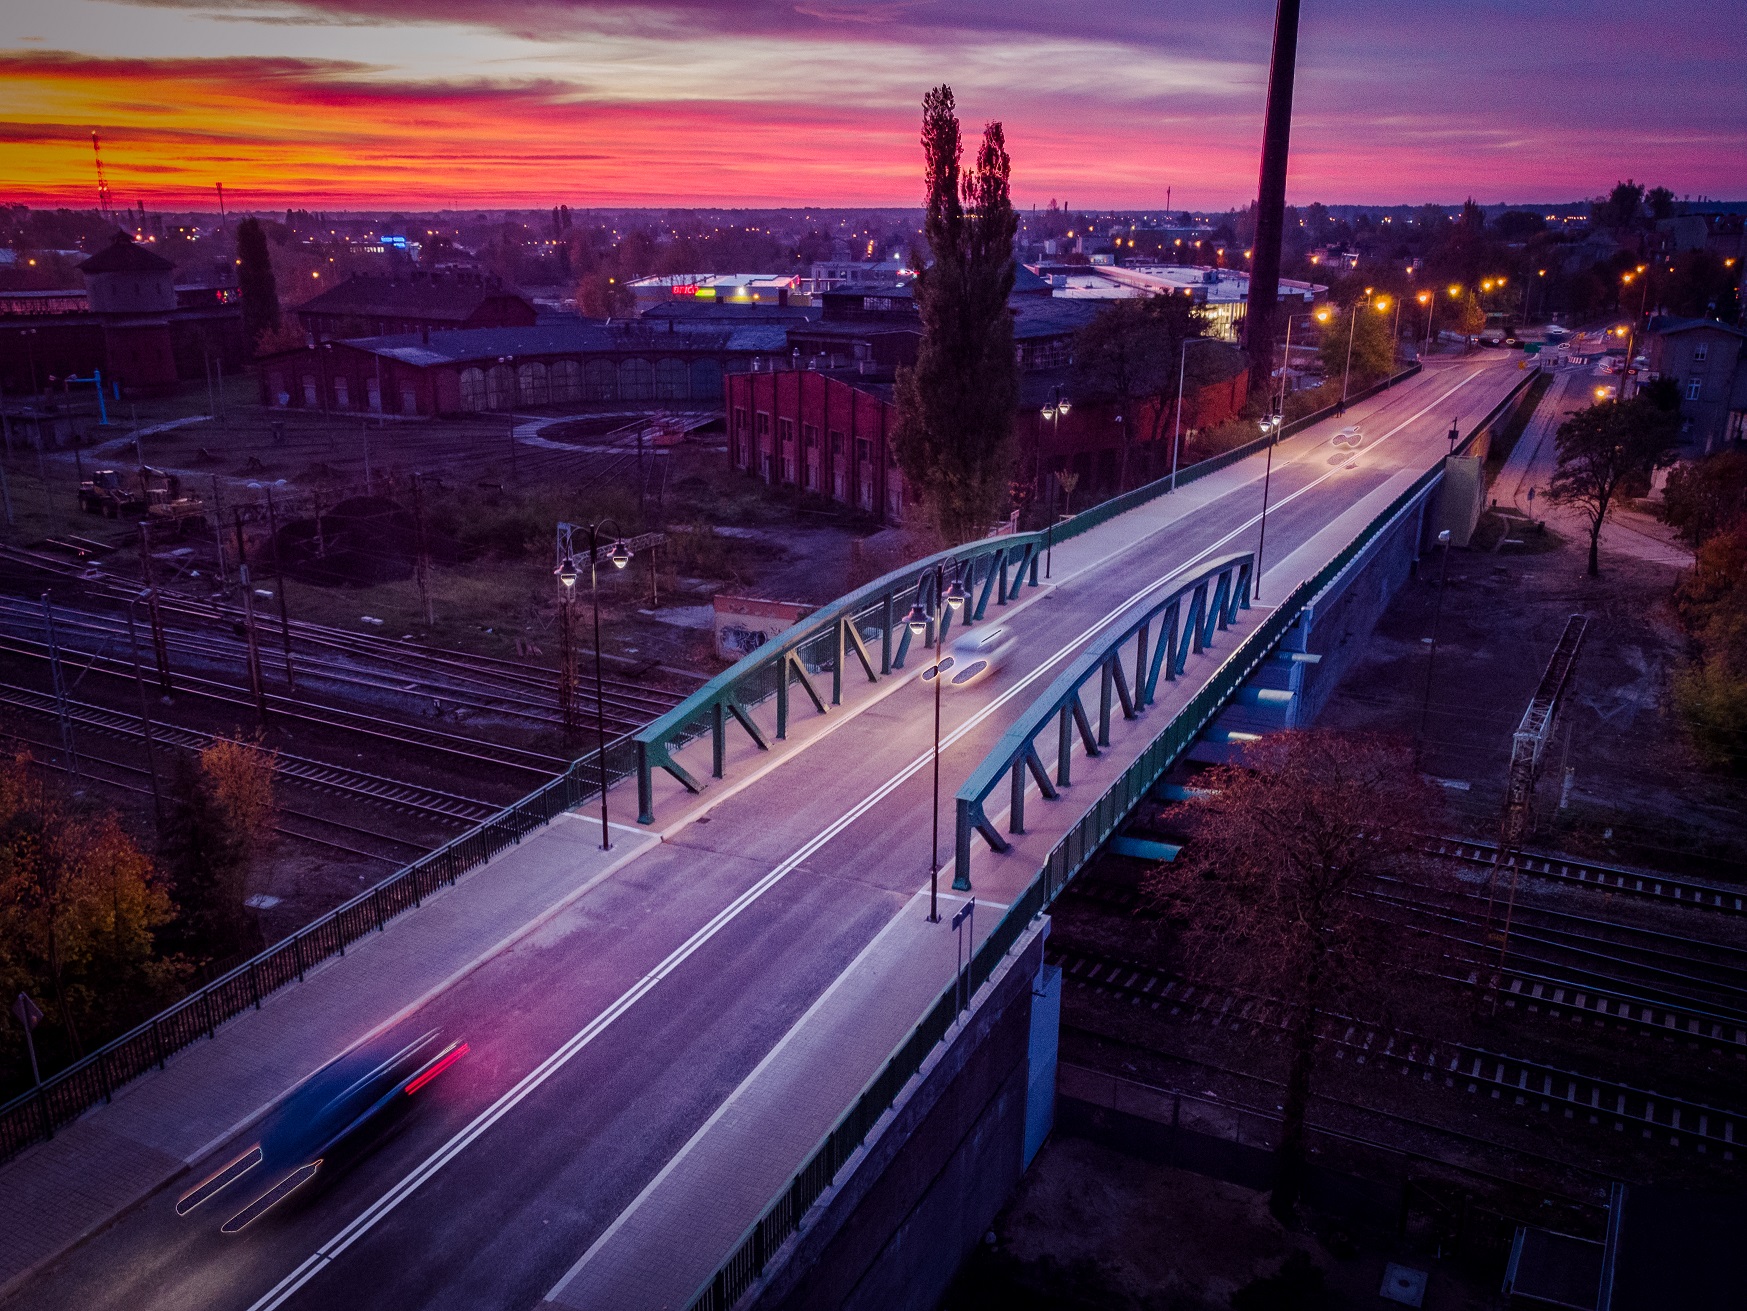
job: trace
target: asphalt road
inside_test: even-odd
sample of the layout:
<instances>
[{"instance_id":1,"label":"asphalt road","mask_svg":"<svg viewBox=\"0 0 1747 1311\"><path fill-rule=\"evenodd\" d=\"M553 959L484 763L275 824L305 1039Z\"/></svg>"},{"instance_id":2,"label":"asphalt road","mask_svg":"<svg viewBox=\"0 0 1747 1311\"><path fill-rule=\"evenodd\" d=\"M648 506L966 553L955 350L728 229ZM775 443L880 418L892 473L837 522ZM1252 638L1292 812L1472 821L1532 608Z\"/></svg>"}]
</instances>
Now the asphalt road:
<instances>
[{"instance_id":1,"label":"asphalt road","mask_svg":"<svg viewBox=\"0 0 1747 1311\"><path fill-rule=\"evenodd\" d=\"M370 1154L233 1239L220 1236L217 1225L246 1198L226 1199L183 1220L173 1214L176 1187L152 1198L18 1289L11 1306L96 1309L519 1307L533 1307L926 878L931 797L925 770L864 805L928 748L931 704L917 686L902 686L679 830L405 1022L409 1033L436 1026L471 1043L471 1055L425 1090ZM1326 443L1332 430L1288 442L1273 462L1267 560L1277 562L1401 468L1426 469L1443 453L1451 415L1479 416L1520 379L1515 352L1485 352L1429 371L1347 416L1363 420L1368 442L1423 409L1423 414L1348 470ZM1253 547L1262 469L1241 486L1077 578L1059 578L1055 589L1012 621L1019 646L1003 674L945 702L949 735L1032 670L1047 671L1030 687L1038 692L1119 604L1195 557ZM1030 698L1022 694L983 717L945 751L941 787L948 798ZM196 1179L251 1143L247 1137L218 1150ZM760 888L725 924L721 912Z\"/></svg>"}]
</instances>

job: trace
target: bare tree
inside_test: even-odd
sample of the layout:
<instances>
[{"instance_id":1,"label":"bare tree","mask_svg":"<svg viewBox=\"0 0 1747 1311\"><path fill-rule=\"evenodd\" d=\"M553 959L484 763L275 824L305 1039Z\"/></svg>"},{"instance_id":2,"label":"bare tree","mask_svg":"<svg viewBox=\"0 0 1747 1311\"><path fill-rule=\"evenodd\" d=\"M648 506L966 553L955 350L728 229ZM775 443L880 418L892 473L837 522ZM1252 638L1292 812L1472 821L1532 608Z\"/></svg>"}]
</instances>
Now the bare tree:
<instances>
[{"instance_id":1,"label":"bare tree","mask_svg":"<svg viewBox=\"0 0 1747 1311\"><path fill-rule=\"evenodd\" d=\"M1191 835L1181 858L1149 874L1146 892L1168 923L1173 966L1192 978L1268 997L1282 1005L1287 1052L1283 1121L1271 1207L1281 1218L1290 1214L1303 1187L1305 1121L1321 1023L1330 1015L1396 1016L1420 988L1413 972L1416 961L1431 969L1440 953L1403 902L1423 900L1442 905L1440 877L1423 853L1422 834L1436 826L1436 792L1414 769L1410 747L1392 741L1321 730L1276 734L1247 748L1240 764L1217 767L1198 779L1199 795L1172 813Z\"/></svg>"}]
</instances>

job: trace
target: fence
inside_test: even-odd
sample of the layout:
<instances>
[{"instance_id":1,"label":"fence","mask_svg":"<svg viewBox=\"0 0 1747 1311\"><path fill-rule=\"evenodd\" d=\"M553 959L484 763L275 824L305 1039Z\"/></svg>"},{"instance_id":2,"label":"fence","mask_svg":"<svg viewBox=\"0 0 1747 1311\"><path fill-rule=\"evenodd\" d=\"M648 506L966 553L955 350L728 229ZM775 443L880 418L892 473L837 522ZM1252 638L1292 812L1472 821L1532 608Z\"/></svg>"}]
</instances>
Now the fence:
<instances>
[{"instance_id":1,"label":"fence","mask_svg":"<svg viewBox=\"0 0 1747 1311\"><path fill-rule=\"evenodd\" d=\"M1402 510L1427 493L1442 476L1442 463L1418 477L1325 565L1302 583L1237 645L1190 700L1050 852L1034 877L970 959L966 995L974 995L992 976L1033 919L1045 909L1196 738L1290 628L1302 611ZM687 1311L727 1311L760 1276L783 1241L797 1230L808 1208L821 1196L950 1029L960 1009L961 981L955 978L810 1155L790 1184L741 1237L714 1276L693 1296ZM1476 425L1462 446L1509 410L1533 376L1534 371ZM998 759L1004 747L998 743L990 759Z\"/></svg>"},{"instance_id":2,"label":"fence","mask_svg":"<svg viewBox=\"0 0 1747 1311\"><path fill-rule=\"evenodd\" d=\"M596 759L591 755L551 782L466 833L422 857L287 938L232 969L165 1010L0 1107L0 1162L34 1141L44 1139L100 1101L109 1101L117 1089L153 1068L162 1068L171 1055L248 1009L258 1009L265 998L332 956L343 956L347 947L421 904L422 900L598 792ZM630 771L629 739L623 737L607 744L608 783Z\"/></svg>"},{"instance_id":3,"label":"fence","mask_svg":"<svg viewBox=\"0 0 1747 1311\"><path fill-rule=\"evenodd\" d=\"M870 683L900 667L910 639L906 631L893 658L894 630L902 627L902 608L916 600L932 603L929 581L943 565L967 571L963 583L976 593L976 608L966 607L967 622L982 618L997 574L999 605L1015 598L1024 582L1037 583L1037 561L1056 542L1071 539L1265 448L1271 438L1261 437L1105 501L1045 530L974 542L904 566L814 613L751 653L637 734L640 823L653 823L653 771L661 767L692 793L703 785L673 759L672 750L705 729L712 734L712 777L723 776L727 722L737 721L760 751L770 746L748 712L754 706L775 696L778 740L787 735L790 688L797 680L819 713L826 713L826 701L810 683L809 672L832 672L832 705L840 704L843 673L849 660L858 660ZM1348 398L1353 404L1421 371L1419 363ZM1271 440L1277 441L1335 413L1332 405L1285 426ZM880 669L876 676L867 643L877 639L881 648Z\"/></svg>"},{"instance_id":4,"label":"fence","mask_svg":"<svg viewBox=\"0 0 1747 1311\"><path fill-rule=\"evenodd\" d=\"M162 1068L171 1055L248 1009L258 1009L263 999L401 914L598 791L592 756L489 820L393 874L356 897L0 1107L0 1162L46 1137L151 1068ZM1170 490L1167 477L1084 512L1050 531L973 543L943 556L1000 562L982 567L979 615L997 581L1010 599L1028 572L1034 582L1038 545L1072 538ZM607 784L637 772L641 803L654 755L644 742L645 731L607 744ZM951 1016L931 1030L938 1004L887 1069L903 1069L902 1055L921 1042L911 1074L949 1025ZM1266 442L1253 442L1179 472L1177 483L1190 482L1240 459ZM825 708L797 659L784 658L781 684L762 693L778 696L781 711L796 669L819 710ZM909 590L893 593L893 603L925 593L937 556L909 567ZM671 720L700 700L684 720L693 721L710 706L706 693L748 663L744 660L655 724ZM713 703L719 761L723 712L751 725L733 700L718 695ZM866 666L872 663L853 624L835 626ZM890 584L892 574L830 607L841 619L857 597ZM1006 935L1003 954L1040 903ZM838 695L844 660L833 661L833 694ZM1321 411L1282 430L1288 433L1327 414ZM906 629L893 660L900 661L910 639ZM667 732L666 743L676 742L686 722ZM987 978L993 962L979 976L973 963L974 986ZM1006 929L1000 926L985 944L985 952ZM1495 420L1514 394L1480 425ZM866 1126L853 1135L856 1144L865 1136ZM1413 375L1417 364L1390 382ZM788 645L789 658L804 643ZM829 1166L833 1174L847 1153ZM873 1084L862 1100L878 1094ZM909 1074L891 1088L892 1097ZM1017 905L1002 924L1015 919Z\"/></svg>"}]
</instances>

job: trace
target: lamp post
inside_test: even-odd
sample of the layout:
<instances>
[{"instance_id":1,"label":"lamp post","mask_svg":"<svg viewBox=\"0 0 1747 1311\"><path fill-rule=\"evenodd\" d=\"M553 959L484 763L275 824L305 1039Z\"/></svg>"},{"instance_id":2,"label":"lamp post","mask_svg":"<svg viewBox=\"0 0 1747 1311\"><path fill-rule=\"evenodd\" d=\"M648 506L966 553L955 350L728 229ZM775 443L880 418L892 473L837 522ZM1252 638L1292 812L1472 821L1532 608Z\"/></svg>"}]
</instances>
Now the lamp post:
<instances>
[{"instance_id":1,"label":"lamp post","mask_svg":"<svg viewBox=\"0 0 1747 1311\"><path fill-rule=\"evenodd\" d=\"M1628 272L1623 275L1622 281L1629 285L1635 276L1640 278L1641 296L1638 314L1627 328L1626 335L1626 350L1622 368L1618 399L1622 401L1627 400L1626 390L1627 384L1632 374L1633 335L1639 319L1643 318L1647 302L1648 278L1645 274L1646 266L1640 264L1634 272Z\"/></svg>"},{"instance_id":2,"label":"lamp post","mask_svg":"<svg viewBox=\"0 0 1747 1311\"><path fill-rule=\"evenodd\" d=\"M1392 326L1392 339L1391 376L1390 381L1386 386L1391 385L1399 364L1399 327L1402 299L1399 295L1395 300L1395 314ZM1386 312L1388 307L1388 298L1384 298L1379 305L1379 312Z\"/></svg>"},{"instance_id":3,"label":"lamp post","mask_svg":"<svg viewBox=\"0 0 1747 1311\"><path fill-rule=\"evenodd\" d=\"M1058 385L1053 388L1052 401L1041 409L1041 417L1051 423L1052 441L1059 443L1059 419L1070 413L1072 408L1071 402L1064 396L1062 387ZM1042 444L1040 431L1034 470L1034 480L1039 501L1043 501L1043 488L1041 476L1041 466ZM1053 530L1053 513L1049 527Z\"/></svg>"},{"instance_id":4,"label":"lamp post","mask_svg":"<svg viewBox=\"0 0 1747 1311\"><path fill-rule=\"evenodd\" d=\"M1269 416L1260 421L1262 432L1267 441L1267 456L1265 468L1264 493L1252 585L1252 598L1260 600L1259 588L1265 536L1266 518L1271 480L1271 470L1272 450L1275 443L1274 435L1282 424L1279 416Z\"/></svg>"},{"instance_id":5,"label":"lamp post","mask_svg":"<svg viewBox=\"0 0 1747 1311\"><path fill-rule=\"evenodd\" d=\"M1284 410L1288 392L1288 382L1290 363L1290 350L1292 325L1295 319L1315 317L1311 314L1300 313L1295 315L1289 314L1286 321L1285 353L1281 371L1281 382L1278 405L1275 410L1283 424L1284 421Z\"/></svg>"},{"instance_id":6,"label":"lamp post","mask_svg":"<svg viewBox=\"0 0 1747 1311\"><path fill-rule=\"evenodd\" d=\"M586 525L591 598L593 615L594 667L596 690L597 750L601 816L602 851L610 850L604 720L604 692L602 671L598 582L598 567L602 538L610 524L612 531L608 557L616 570L625 568L633 557L614 520L609 519ZM573 525L561 523L557 526L557 547L561 557L554 573L561 587L561 623L564 609L570 604L579 575L574 560L572 545ZM573 671L575 659L568 648L560 657ZM566 723L574 719L567 700ZM564 675L561 671L561 692L563 696Z\"/></svg>"},{"instance_id":7,"label":"lamp post","mask_svg":"<svg viewBox=\"0 0 1747 1311\"><path fill-rule=\"evenodd\" d=\"M1442 558L1437 599L1435 604L1425 685L1422 700L1422 710L1415 740L1415 760L1416 770L1420 767L1423 757L1423 745L1427 722L1438 629L1447 573L1451 532L1446 529L1439 532L1438 541L1442 548Z\"/></svg>"},{"instance_id":8,"label":"lamp post","mask_svg":"<svg viewBox=\"0 0 1747 1311\"><path fill-rule=\"evenodd\" d=\"M932 804L933 808L931 858L929 867L930 893L929 923L939 923L938 895L940 796L941 685L946 668L943 655L946 615L942 612L934 635L935 661L922 675L933 680L934 698ZM933 594L936 611L940 611L941 601L952 614L960 612L965 604L966 594L959 577L959 566L954 563L952 584L945 585L945 561L935 565ZM905 622L914 636L923 637L936 618L923 604L921 587L919 582L917 596Z\"/></svg>"},{"instance_id":9,"label":"lamp post","mask_svg":"<svg viewBox=\"0 0 1747 1311\"><path fill-rule=\"evenodd\" d=\"M1348 398L1351 360L1360 301L1355 300L1350 314L1349 337L1343 376L1343 386L1340 403L1343 414ZM1369 303L1368 293L1365 302Z\"/></svg>"},{"instance_id":10,"label":"lamp post","mask_svg":"<svg viewBox=\"0 0 1747 1311\"><path fill-rule=\"evenodd\" d=\"M1179 380L1177 389L1170 490L1176 490L1181 444L1183 397L1185 386L1186 354L1187 346L1193 342L1205 340L1205 338L1190 336L1184 338L1180 346ZM1290 341L1290 317L1289 315L1287 332L1288 354Z\"/></svg>"},{"instance_id":11,"label":"lamp post","mask_svg":"<svg viewBox=\"0 0 1747 1311\"><path fill-rule=\"evenodd\" d=\"M1417 300L1427 307L1426 354L1430 354L1432 347L1432 323L1435 306L1435 294L1429 291L1418 293Z\"/></svg>"}]
</instances>

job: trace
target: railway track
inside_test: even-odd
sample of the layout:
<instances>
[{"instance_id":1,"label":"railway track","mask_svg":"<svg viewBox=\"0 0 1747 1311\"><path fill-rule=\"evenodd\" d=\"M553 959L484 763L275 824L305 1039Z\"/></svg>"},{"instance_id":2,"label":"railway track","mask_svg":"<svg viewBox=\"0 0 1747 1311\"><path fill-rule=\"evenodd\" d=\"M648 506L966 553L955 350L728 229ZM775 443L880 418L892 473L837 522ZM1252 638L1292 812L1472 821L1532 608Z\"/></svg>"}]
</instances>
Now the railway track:
<instances>
[{"instance_id":1,"label":"railway track","mask_svg":"<svg viewBox=\"0 0 1747 1311\"><path fill-rule=\"evenodd\" d=\"M276 756L276 776L308 787L365 801L443 823L464 826L478 824L498 813L503 808L486 802L279 751ZM144 741L144 733L137 718L82 701L68 700L68 717L78 727L129 741ZM59 717L55 696L30 689L0 683L0 706L50 718ZM214 739L208 734L154 722L153 739L190 751L203 750Z\"/></svg>"},{"instance_id":2,"label":"railway track","mask_svg":"<svg viewBox=\"0 0 1747 1311\"><path fill-rule=\"evenodd\" d=\"M556 671L496 657L460 653L340 629L303 620L291 620L295 666L302 672L312 647L382 666L383 682L375 689L417 693L489 713L525 718L546 725L558 725ZM184 618L188 627L168 630L196 643L220 643L242 665L245 644L235 635L245 619L241 609L164 590L159 593L162 612ZM602 711L618 731L634 730L678 703L679 694L619 676L603 677ZM83 589L122 605L142 594L140 585L94 566L15 547L0 547L0 558L78 581ZM101 627L117 638L126 631L121 618L59 605L55 609ZM258 627L265 665L275 666L279 624L262 622ZM576 692L579 709L591 715L596 703L591 679L581 680ZM5 597L6 609L27 623L37 603ZM350 679L373 671L333 664L328 669Z\"/></svg>"},{"instance_id":3,"label":"railway track","mask_svg":"<svg viewBox=\"0 0 1747 1311\"><path fill-rule=\"evenodd\" d=\"M281 693L263 690L269 715L366 736L403 748L408 747L477 765L484 764L550 779L569 767L570 761L521 748L505 746L359 712L312 705ZM176 677L177 692L234 707L244 719L255 720L259 710L245 688L179 671ZM86 652L86 670L131 683L133 676L132 663L119 657ZM0 651L47 663L51 657L46 643L0 635Z\"/></svg>"},{"instance_id":4,"label":"railway track","mask_svg":"<svg viewBox=\"0 0 1747 1311\"><path fill-rule=\"evenodd\" d=\"M1497 938L1485 935L1477 922L1451 913L1447 907L1383 893L1379 900L1410 912L1447 946L1451 983L1497 988L1500 1004L1603 1026L1611 1024L1704 1042L1747 1059L1747 952L1722 944L1696 943L1657 931L1558 911L1519 906L1511 947L1501 967ZM1134 885L1082 875L1071 884L1072 894L1121 910L1131 909L1138 898ZM1714 962L1664 951L1657 945L1665 940L1714 951ZM1603 929L1646 940L1641 944L1611 942L1584 930ZM1691 971L1714 968L1722 978ZM1475 904L1487 900L1478 894L1465 894Z\"/></svg>"},{"instance_id":5,"label":"railway track","mask_svg":"<svg viewBox=\"0 0 1747 1311\"><path fill-rule=\"evenodd\" d=\"M1645 1138L1665 1137L1672 1147L1690 1143L1702 1151L1715 1151L1731 1162L1747 1122L1747 1114L1466 1044L1437 1040L1344 1017L1331 1017L1319 1027L1317 1040L1334 1058L1399 1072L1498 1100L1606 1128L1640 1131ZM1049 957L1073 986L1099 991L1184 1021L1259 1035L1263 1030L1282 1031L1284 1007L1278 1002L1194 984L1142 963L1065 947L1052 940Z\"/></svg>"},{"instance_id":6,"label":"railway track","mask_svg":"<svg viewBox=\"0 0 1747 1311\"><path fill-rule=\"evenodd\" d=\"M432 848L426 845L278 804L275 808L276 819L274 830L282 836L354 857L399 867ZM152 788L89 769L91 765L101 766L103 770L148 778L149 771L138 766L81 751L80 758L80 778L143 797L152 796ZM66 765L52 758L61 751L55 744L15 734L13 740L39 749L41 753L32 755L32 764L64 774L71 773ZM366 850L336 840L334 834L346 834L396 849L395 854ZM324 830L329 837L306 831L311 826ZM301 828L287 827L285 819L297 820Z\"/></svg>"},{"instance_id":7,"label":"railway track","mask_svg":"<svg viewBox=\"0 0 1747 1311\"><path fill-rule=\"evenodd\" d=\"M1726 887L1643 870L1637 870L1533 852L1518 852L1500 866L1564 884L1666 903L1733 914L1747 914L1747 888ZM1428 840L1428 850L1456 861L1491 868L1497 860L1497 846L1468 839L1439 838Z\"/></svg>"}]
</instances>

